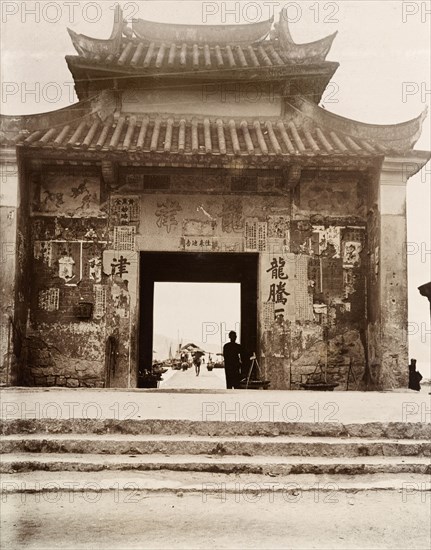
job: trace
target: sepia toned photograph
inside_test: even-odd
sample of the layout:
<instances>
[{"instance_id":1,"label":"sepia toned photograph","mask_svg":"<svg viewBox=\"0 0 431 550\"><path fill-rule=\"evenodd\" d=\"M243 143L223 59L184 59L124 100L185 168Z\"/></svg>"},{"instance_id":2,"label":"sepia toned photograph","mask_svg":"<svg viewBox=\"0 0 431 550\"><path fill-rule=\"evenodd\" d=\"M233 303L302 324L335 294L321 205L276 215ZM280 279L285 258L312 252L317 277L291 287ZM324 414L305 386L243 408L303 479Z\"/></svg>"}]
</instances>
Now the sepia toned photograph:
<instances>
[{"instance_id":1,"label":"sepia toned photograph","mask_svg":"<svg viewBox=\"0 0 431 550\"><path fill-rule=\"evenodd\" d=\"M0 4L0 550L149 550L153 549L428 550L431 546L431 189L431 0L135 0L3 0Z\"/></svg>"}]
</instances>

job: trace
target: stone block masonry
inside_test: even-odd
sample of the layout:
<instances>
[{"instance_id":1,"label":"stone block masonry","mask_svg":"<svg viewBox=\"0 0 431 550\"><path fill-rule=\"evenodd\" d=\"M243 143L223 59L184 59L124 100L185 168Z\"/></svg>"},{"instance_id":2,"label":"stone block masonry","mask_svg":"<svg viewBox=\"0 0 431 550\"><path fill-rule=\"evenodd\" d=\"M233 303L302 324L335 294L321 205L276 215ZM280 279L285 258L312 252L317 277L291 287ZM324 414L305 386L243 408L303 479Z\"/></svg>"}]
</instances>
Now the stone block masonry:
<instances>
[{"instance_id":1,"label":"stone block masonry","mask_svg":"<svg viewBox=\"0 0 431 550\"><path fill-rule=\"evenodd\" d=\"M312 184L321 177L317 172L306 171L294 191L288 191L284 172L247 170L240 172L209 170L204 182L201 172L191 169L122 169L119 175L123 194L112 193L101 177L96 185L96 170L73 168L74 180L72 190L68 189L69 180L62 169L43 168L41 172L32 174L33 197L31 223L31 292L30 323L26 343L27 359L23 374L24 383L29 385L79 387L100 387L104 385L133 386L138 367L136 359L137 299L139 292L137 269L138 251L195 252L253 252L259 254L259 294L257 302L260 330L258 340L264 369L273 389L297 389L318 362L329 359L331 377L344 389L349 361L353 361L357 380L363 375L365 355L360 333L365 330L365 253L364 182L360 176L341 172L332 177L333 201L323 185ZM79 319L77 308L82 301L91 304L92 310L88 319ZM114 363L107 364L107 340L114 338L116 348ZM343 204L346 194L358 204L355 213L344 211ZM323 211L316 219L313 207L321 199ZM156 190L163 178L163 195Z\"/></svg>"}]
</instances>

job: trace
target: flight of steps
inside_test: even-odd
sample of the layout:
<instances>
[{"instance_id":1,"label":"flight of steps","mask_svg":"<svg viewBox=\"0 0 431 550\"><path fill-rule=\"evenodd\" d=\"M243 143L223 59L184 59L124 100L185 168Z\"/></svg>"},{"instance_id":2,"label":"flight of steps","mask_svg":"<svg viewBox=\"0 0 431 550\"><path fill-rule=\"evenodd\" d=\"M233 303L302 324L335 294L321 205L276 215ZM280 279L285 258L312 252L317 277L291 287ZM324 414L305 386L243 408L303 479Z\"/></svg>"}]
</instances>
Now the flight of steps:
<instances>
[{"instance_id":1,"label":"flight of steps","mask_svg":"<svg viewBox=\"0 0 431 550\"><path fill-rule=\"evenodd\" d=\"M390 480L390 488L399 488L408 481L428 490L431 472L431 425L416 423L378 423L360 424L265 422L214 422L171 420L45 420L1 420L1 457L2 491L31 490L31 482L73 480L77 491L89 480L98 480L100 491L119 486L116 480L122 479L146 490L197 490L205 483L207 489L213 481L215 491L220 481L233 485L236 480L299 480L303 486L310 480L309 487L317 480L336 481L338 487L360 488L363 480L367 479L367 487L380 486L383 479Z\"/></svg>"}]
</instances>

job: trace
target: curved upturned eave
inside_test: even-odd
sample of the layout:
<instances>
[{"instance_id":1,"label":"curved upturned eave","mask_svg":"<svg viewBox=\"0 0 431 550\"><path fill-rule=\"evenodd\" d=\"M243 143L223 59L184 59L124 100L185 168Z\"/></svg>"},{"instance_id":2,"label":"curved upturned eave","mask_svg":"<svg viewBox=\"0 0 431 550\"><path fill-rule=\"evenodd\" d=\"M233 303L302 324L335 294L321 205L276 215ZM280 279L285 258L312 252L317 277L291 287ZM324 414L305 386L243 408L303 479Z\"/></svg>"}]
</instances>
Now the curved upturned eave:
<instances>
[{"instance_id":1,"label":"curved upturned eave","mask_svg":"<svg viewBox=\"0 0 431 550\"><path fill-rule=\"evenodd\" d=\"M74 47L78 54L82 56L85 56L89 54L104 56L111 54L115 54L120 51L122 38L122 32L115 38L111 39L96 39L82 34L78 34L70 28L66 28L71 38Z\"/></svg>"},{"instance_id":2,"label":"curved upturned eave","mask_svg":"<svg viewBox=\"0 0 431 550\"><path fill-rule=\"evenodd\" d=\"M42 131L61 126L74 123L92 115L92 110L89 102L79 102L69 106L53 111L27 115L0 115L0 132L3 134L11 134L15 135L20 132L31 133L37 131Z\"/></svg>"},{"instance_id":3,"label":"curved upturned eave","mask_svg":"<svg viewBox=\"0 0 431 550\"><path fill-rule=\"evenodd\" d=\"M350 136L354 138L380 143L388 147L400 150L411 150L421 135L423 123L427 115L428 110L427 107L415 118L399 123L387 125L380 125L367 123L350 119L330 112L300 96L298 96L291 101L294 107L316 124Z\"/></svg>"},{"instance_id":4,"label":"curved upturned eave","mask_svg":"<svg viewBox=\"0 0 431 550\"><path fill-rule=\"evenodd\" d=\"M313 58L316 60L324 61L326 58L332 46L334 40L338 33L338 31L336 31L332 34L321 39L308 43L298 44L293 40L288 23L288 18L286 8L281 11L279 21L276 25L276 28L282 52L286 58L290 59Z\"/></svg>"},{"instance_id":5,"label":"curved upturned eave","mask_svg":"<svg viewBox=\"0 0 431 550\"><path fill-rule=\"evenodd\" d=\"M243 44L249 44L261 41L269 34L273 21L273 17L268 20L256 23L233 25L201 25L173 24L149 21L141 19L134 19L132 22L132 28L134 33L139 39L157 43L187 43L206 44L210 45L223 43L240 45Z\"/></svg>"},{"instance_id":6,"label":"curved upturned eave","mask_svg":"<svg viewBox=\"0 0 431 550\"><path fill-rule=\"evenodd\" d=\"M315 61L325 61L326 58L332 46L332 44L338 32L334 32L333 34L314 42L303 44L298 44L292 43L288 45L283 45L282 54L285 58L293 60L302 59L312 59Z\"/></svg>"},{"instance_id":7,"label":"curved upturned eave","mask_svg":"<svg viewBox=\"0 0 431 550\"><path fill-rule=\"evenodd\" d=\"M122 11L120 7L116 5L113 28L109 39L99 39L76 33L76 32L69 28L67 30L74 46L79 55L85 55L89 53L96 55L105 55L114 54L120 51L124 24Z\"/></svg>"}]
</instances>

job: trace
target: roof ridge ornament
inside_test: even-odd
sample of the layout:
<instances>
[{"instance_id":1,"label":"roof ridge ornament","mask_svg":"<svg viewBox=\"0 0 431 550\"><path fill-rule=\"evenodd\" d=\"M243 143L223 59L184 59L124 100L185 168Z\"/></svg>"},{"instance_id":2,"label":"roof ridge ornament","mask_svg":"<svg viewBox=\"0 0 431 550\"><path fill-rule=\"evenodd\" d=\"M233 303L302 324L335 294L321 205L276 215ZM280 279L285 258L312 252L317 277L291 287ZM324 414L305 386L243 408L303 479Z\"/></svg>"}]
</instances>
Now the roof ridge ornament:
<instances>
[{"instance_id":1,"label":"roof ridge ornament","mask_svg":"<svg viewBox=\"0 0 431 550\"><path fill-rule=\"evenodd\" d=\"M133 32L138 39L156 43L176 43L197 44L201 46L205 44L209 45L224 44L238 45L245 44L247 45L264 40L269 34L274 20L273 15L270 19L253 23L231 25L183 24L175 24L158 22L154 22L142 19L133 19L132 24Z\"/></svg>"},{"instance_id":2,"label":"roof ridge ornament","mask_svg":"<svg viewBox=\"0 0 431 550\"><path fill-rule=\"evenodd\" d=\"M308 58L312 58L316 61L324 61L330 50L333 42L338 32L337 30L332 34L324 38L309 43L299 44L295 43L290 32L289 23L288 10L285 6L280 12L279 22L276 24L280 45L283 51L283 55L288 59L293 60Z\"/></svg>"},{"instance_id":3,"label":"roof ridge ornament","mask_svg":"<svg viewBox=\"0 0 431 550\"><path fill-rule=\"evenodd\" d=\"M125 24L121 7L117 4L115 8L113 28L109 39L96 39L83 34L79 34L67 27L67 30L74 46L79 55L84 55L91 54L96 56L105 57L109 55L117 55L121 50L122 37Z\"/></svg>"}]
</instances>

